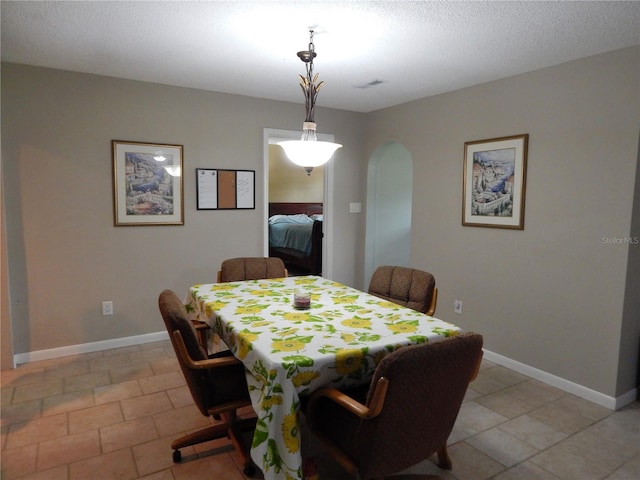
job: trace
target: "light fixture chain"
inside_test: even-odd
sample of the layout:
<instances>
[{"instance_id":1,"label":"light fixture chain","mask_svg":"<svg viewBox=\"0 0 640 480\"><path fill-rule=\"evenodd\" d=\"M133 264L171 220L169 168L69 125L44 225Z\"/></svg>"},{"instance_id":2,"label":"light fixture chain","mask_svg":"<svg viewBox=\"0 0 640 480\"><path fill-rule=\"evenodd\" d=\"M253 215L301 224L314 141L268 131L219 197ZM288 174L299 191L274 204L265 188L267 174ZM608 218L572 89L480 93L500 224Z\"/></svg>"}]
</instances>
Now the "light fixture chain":
<instances>
[{"instance_id":1,"label":"light fixture chain","mask_svg":"<svg viewBox=\"0 0 640 480\"><path fill-rule=\"evenodd\" d=\"M311 53L315 52L315 47L313 42L314 32L313 30L310 30L310 35L309 50Z\"/></svg>"},{"instance_id":2,"label":"light fixture chain","mask_svg":"<svg viewBox=\"0 0 640 480\"><path fill-rule=\"evenodd\" d=\"M315 104L318 93L324 82L322 81L316 84L318 75L314 75L314 65L313 60L316 55L315 52L315 46L313 42L314 31L310 29L310 40L308 46L309 50L298 52L299 57L305 64L306 74L306 78L300 75L300 85L303 91L305 98L305 109L306 113L305 122L314 122L315 108Z\"/></svg>"}]
</instances>

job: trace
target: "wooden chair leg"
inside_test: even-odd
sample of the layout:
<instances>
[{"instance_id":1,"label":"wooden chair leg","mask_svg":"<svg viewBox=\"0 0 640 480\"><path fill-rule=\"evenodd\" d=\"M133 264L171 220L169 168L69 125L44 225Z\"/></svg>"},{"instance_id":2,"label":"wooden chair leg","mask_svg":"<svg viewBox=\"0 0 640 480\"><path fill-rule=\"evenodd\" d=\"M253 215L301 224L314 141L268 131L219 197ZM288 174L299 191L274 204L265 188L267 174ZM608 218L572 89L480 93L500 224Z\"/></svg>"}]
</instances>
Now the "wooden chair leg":
<instances>
[{"instance_id":1,"label":"wooden chair leg","mask_svg":"<svg viewBox=\"0 0 640 480\"><path fill-rule=\"evenodd\" d=\"M242 434L243 427L247 424L252 425L252 429L255 428L255 419L239 420L238 419L235 411L222 415L227 426L227 434L240 458L243 465L243 472L246 477L253 477L256 473L256 468L250 456L249 452L245 446L243 441Z\"/></svg>"},{"instance_id":2,"label":"wooden chair leg","mask_svg":"<svg viewBox=\"0 0 640 480\"><path fill-rule=\"evenodd\" d=\"M452 470L452 463L448 453L446 444L437 450L438 464L440 468L448 470Z\"/></svg>"},{"instance_id":3,"label":"wooden chair leg","mask_svg":"<svg viewBox=\"0 0 640 480\"><path fill-rule=\"evenodd\" d=\"M195 445L203 442L226 437L228 435L227 430L227 426L223 424L217 424L185 435L172 441L171 446L172 449L177 450L189 446Z\"/></svg>"}]
</instances>

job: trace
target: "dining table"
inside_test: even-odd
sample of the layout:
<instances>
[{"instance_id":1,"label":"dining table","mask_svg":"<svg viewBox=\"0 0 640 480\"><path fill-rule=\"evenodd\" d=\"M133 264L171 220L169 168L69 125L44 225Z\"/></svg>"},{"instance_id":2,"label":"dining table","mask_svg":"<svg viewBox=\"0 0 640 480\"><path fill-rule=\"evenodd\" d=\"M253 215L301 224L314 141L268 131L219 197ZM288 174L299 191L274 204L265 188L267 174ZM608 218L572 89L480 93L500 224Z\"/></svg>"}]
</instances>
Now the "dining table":
<instances>
[{"instance_id":1,"label":"dining table","mask_svg":"<svg viewBox=\"0 0 640 480\"><path fill-rule=\"evenodd\" d=\"M281 278L192 285L184 302L190 317L208 323L219 340L213 348L228 348L244 364L253 408L258 416L250 452L252 459L263 472L265 479L300 480L304 479L299 416L301 398L322 387L346 388L368 384L381 357L404 346L434 341L459 334L462 329L452 324L323 277L310 275Z\"/></svg>"}]
</instances>

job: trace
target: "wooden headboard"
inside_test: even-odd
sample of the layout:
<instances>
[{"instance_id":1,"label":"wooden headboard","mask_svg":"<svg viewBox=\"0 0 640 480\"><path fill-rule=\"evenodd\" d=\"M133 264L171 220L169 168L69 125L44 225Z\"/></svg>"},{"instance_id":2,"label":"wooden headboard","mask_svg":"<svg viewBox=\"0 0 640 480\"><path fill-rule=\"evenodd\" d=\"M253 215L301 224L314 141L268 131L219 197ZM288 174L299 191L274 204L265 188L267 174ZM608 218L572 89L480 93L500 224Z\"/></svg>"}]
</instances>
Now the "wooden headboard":
<instances>
[{"instance_id":1,"label":"wooden headboard","mask_svg":"<svg viewBox=\"0 0 640 480\"><path fill-rule=\"evenodd\" d=\"M323 203L291 203L269 202L269 217L279 214L280 215L291 215L303 213L310 216L323 213Z\"/></svg>"}]
</instances>

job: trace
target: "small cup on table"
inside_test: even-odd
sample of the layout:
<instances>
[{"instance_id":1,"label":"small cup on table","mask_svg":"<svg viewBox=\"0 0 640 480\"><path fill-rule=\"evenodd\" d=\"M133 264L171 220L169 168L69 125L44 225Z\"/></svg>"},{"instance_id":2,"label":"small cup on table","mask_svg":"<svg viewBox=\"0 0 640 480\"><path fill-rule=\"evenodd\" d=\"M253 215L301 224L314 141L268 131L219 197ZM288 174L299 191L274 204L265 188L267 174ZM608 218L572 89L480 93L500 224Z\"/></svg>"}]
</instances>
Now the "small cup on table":
<instances>
[{"instance_id":1,"label":"small cup on table","mask_svg":"<svg viewBox=\"0 0 640 480\"><path fill-rule=\"evenodd\" d=\"M300 310L306 310L310 308L310 301L311 303L310 293L302 290L299 290L294 293L294 308Z\"/></svg>"}]
</instances>

